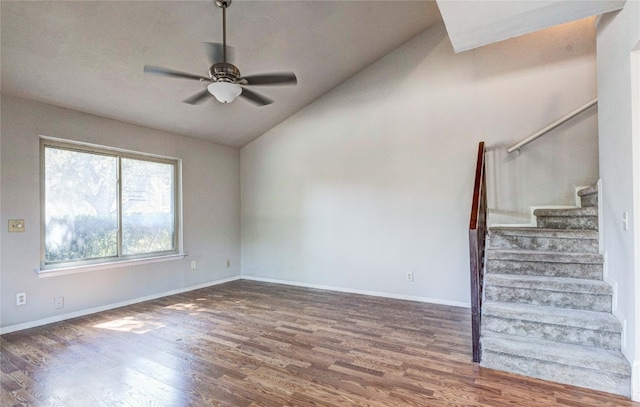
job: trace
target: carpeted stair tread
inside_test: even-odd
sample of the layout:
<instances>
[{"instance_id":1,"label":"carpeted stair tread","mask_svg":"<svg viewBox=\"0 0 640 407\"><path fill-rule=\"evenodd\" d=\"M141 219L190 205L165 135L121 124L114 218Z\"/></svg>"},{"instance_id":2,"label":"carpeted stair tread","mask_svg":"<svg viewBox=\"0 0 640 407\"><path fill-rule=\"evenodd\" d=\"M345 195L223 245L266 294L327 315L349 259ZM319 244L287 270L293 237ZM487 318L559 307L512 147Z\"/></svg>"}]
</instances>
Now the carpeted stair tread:
<instances>
[{"instance_id":1,"label":"carpeted stair tread","mask_svg":"<svg viewBox=\"0 0 640 407\"><path fill-rule=\"evenodd\" d=\"M598 231L592 230L553 229L529 227L492 227L488 229L490 234L497 234L507 236L529 236L539 238L579 239L599 239Z\"/></svg>"},{"instance_id":2,"label":"carpeted stair tread","mask_svg":"<svg viewBox=\"0 0 640 407\"><path fill-rule=\"evenodd\" d=\"M608 284L599 280L581 279L561 277L532 276L522 275L495 274L485 274L484 280L485 286L501 287L520 288L550 291L580 293L599 294L612 295L612 287Z\"/></svg>"},{"instance_id":3,"label":"carpeted stair tread","mask_svg":"<svg viewBox=\"0 0 640 407\"><path fill-rule=\"evenodd\" d=\"M536 209L533 213L536 218L536 223L539 228L544 228L578 230L598 230L598 210L596 206L588 205L587 206L578 208L549 209Z\"/></svg>"},{"instance_id":4,"label":"carpeted stair tread","mask_svg":"<svg viewBox=\"0 0 640 407\"><path fill-rule=\"evenodd\" d=\"M573 217L584 216L597 217L598 213L597 207L589 206L590 207L570 208L542 208L534 210L533 215L540 217L544 216L563 217Z\"/></svg>"},{"instance_id":5,"label":"carpeted stair tread","mask_svg":"<svg viewBox=\"0 0 640 407\"><path fill-rule=\"evenodd\" d=\"M519 249L489 249L485 252L486 266L485 273L546 276L599 280L603 280L603 256L596 253L578 253Z\"/></svg>"},{"instance_id":6,"label":"carpeted stair tread","mask_svg":"<svg viewBox=\"0 0 640 407\"><path fill-rule=\"evenodd\" d=\"M602 255L595 253L583 253L561 252L533 250L513 249L491 249L486 251L486 259L499 260L529 261L536 262L544 262L582 264L604 264L604 259Z\"/></svg>"},{"instance_id":7,"label":"carpeted stair tread","mask_svg":"<svg viewBox=\"0 0 640 407\"><path fill-rule=\"evenodd\" d=\"M597 230L576 228L572 229L554 228L512 227L494 227L489 229L488 237L489 249L512 249L535 250L562 252L598 253L599 249L598 242L598 234Z\"/></svg>"},{"instance_id":8,"label":"carpeted stair tread","mask_svg":"<svg viewBox=\"0 0 640 407\"><path fill-rule=\"evenodd\" d=\"M606 372L626 376L630 376L630 367L626 359L620 351L614 351L591 347L554 342L542 339L530 338L491 332L485 332L482 338L482 349L490 349L494 353L499 353L540 360L551 363L569 366L581 369L587 369Z\"/></svg>"},{"instance_id":9,"label":"carpeted stair tread","mask_svg":"<svg viewBox=\"0 0 640 407\"><path fill-rule=\"evenodd\" d=\"M598 207L598 189L596 184L596 186L585 188L578 191L578 195L580 199L581 205L583 207Z\"/></svg>"},{"instance_id":10,"label":"carpeted stair tread","mask_svg":"<svg viewBox=\"0 0 640 407\"><path fill-rule=\"evenodd\" d=\"M542 208L534 210L537 227L509 226L489 227L486 247L480 346L482 366L630 397L631 365L621 352L622 324L611 312L612 308L613 288L603 280L604 257L600 254L598 223L598 187L581 188L578 192L581 208Z\"/></svg>"},{"instance_id":11,"label":"carpeted stair tread","mask_svg":"<svg viewBox=\"0 0 640 407\"><path fill-rule=\"evenodd\" d=\"M488 315L503 318L523 320L551 324L611 332L619 333L623 330L621 324L611 313L583 310L571 309L515 303L505 303L488 301L483 304L483 315Z\"/></svg>"},{"instance_id":12,"label":"carpeted stair tread","mask_svg":"<svg viewBox=\"0 0 640 407\"><path fill-rule=\"evenodd\" d=\"M578 196L582 197L583 196L587 195L596 194L598 193L598 189L597 184L596 185L585 188L582 189L577 192Z\"/></svg>"}]
</instances>

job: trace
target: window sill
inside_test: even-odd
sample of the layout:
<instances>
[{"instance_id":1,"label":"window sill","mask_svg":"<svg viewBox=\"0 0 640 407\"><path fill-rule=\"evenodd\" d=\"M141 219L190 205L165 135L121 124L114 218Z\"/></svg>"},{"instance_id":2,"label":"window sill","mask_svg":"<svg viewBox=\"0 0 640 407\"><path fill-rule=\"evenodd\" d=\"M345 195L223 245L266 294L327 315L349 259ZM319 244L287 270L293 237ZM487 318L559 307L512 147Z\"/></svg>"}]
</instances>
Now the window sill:
<instances>
[{"instance_id":1,"label":"window sill","mask_svg":"<svg viewBox=\"0 0 640 407\"><path fill-rule=\"evenodd\" d=\"M93 271L118 268L134 266L153 263L180 260L184 258L187 255L183 253L181 254L176 254L145 258L141 259L124 260L98 264L62 267L47 269L36 269L35 271L38 275L39 278L43 278L67 275Z\"/></svg>"}]
</instances>

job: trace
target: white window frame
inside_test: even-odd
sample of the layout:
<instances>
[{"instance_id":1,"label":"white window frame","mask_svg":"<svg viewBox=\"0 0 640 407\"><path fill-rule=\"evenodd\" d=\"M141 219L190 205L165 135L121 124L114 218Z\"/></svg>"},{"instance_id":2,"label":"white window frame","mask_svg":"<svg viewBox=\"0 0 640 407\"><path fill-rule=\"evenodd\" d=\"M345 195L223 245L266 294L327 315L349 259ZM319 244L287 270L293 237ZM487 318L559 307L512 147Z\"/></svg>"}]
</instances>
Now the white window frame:
<instances>
[{"instance_id":1,"label":"white window frame","mask_svg":"<svg viewBox=\"0 0 640 407\"><path fill-rule=\"evenodd\" d=\"M183 251L182 211L182 163L180 158L163 156L80 142L72 141L52 137L40 136L40 206L41 210L40 229L40 268L35 270L41 277L47 277L77 273L81 272L124 267L141 264L183 259L186 255ZM45 259L46 245L45 235L46 217L45 153L46 147L50 147L93 154L99 154L118 157L118 167L120 167L120 158L128 158L174 165L174 242L174 250L130 255L121 255L121 227L118 231L118 256L113 257L85 260L81 259L63 262L46 263ZM117 195L117 206L121 208L122 185L118 179ZM122 210L118 210L118 225L121 225ZM120 170L118 170L118 178L120 177Z\"/></svg>"}]
</instances>

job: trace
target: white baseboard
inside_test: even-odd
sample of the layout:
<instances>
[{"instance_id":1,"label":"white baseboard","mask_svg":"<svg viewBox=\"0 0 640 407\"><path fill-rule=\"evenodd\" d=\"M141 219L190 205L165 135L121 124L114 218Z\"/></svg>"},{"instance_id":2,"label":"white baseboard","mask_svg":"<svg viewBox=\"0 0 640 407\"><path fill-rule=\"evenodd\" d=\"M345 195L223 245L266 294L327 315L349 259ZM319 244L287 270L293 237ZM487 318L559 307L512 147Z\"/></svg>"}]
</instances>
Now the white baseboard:
<instances>
[{"instance_id":1,"label":"white baseboard","mask_svg":"<svg viewBox=\"0 0 640 407\"><path fill-rule=\"evenodd\" d=\"M574 189L574 195L575 205L552 205L534 206L530 206L530 219L529 223L511 224L491 224L490 227L537 227L537 218L534 214L535 209L572 209L581 207L581 199L577 192L583 189L588 188L588 186L575 186ZM601 190L600 179L597 184L599 192ZM600 224L599 230L602 230L602 225ZM599 216L599 221L601 218Z\"/></svg>"},{"instance_id":2,"label":"white baseboard","mask_svg":"<svg viewBox=\"0 0 640 407\"><path fill-rule=\"evenodd\" d=\"M557 205L546 205L542 206L530 206L530 223L512 224L491 224L491 227L537 227L537 218L534 214L534 211L538 209L573 209L577 206Z\"/></svg>"},{"instance_id":3,"label":"white baseboard","mask_svg":"<svg viewBox=\"0 0 640 407\"><path fill-rule=\"evenodd\" d=\"M105 305L68 313L33 321L8 326L0 328L0 334L4 334L17 331L36 327L69 319L87 315L142 302L182 293L225 283L241 279L240 275L228 278L201 284L168 291L134 299Z\"/></svg>"},{"instance_id":4,"label":"white baseboard","mask_svg":"<svg viewBox=\"0 0 640 407\"><path fill-rule=\"evenodd\" d=\"M69 319L96 313L155 299L217 285L241 279L310 288L380 297L437 304L460 307L470 308L470 303L423 297L381 292L312 284L283 280L263 278L243 275L245 276L237 276L173 290L137 298L129 300L58 315L42 319L8 326L0 328L0 334L4 334L36 327Z\"/></svg>"},{"instance_id":5,"label":"white baseboard","mask_svg":"<svg viewBox=\"0 0 640 407\"><path fill-rule=\"evenodd\" d=\"M640 359L636 359L633 364L632 368L631 381L631 398L633 401L640 402Z\"/></svg>"},{"instance_id":6,"label":"white baseboard","mask_svg":"<svg viewBox=\"0 0 640 407\"><path fill-rule=\"evenodd\" d=\"M355 289L313 284L286 280L282 280L243 275L241 279L294 286L340 292L372 296L395 299L421 302L438 304L459 307L470 308L470 303L433 298L390 293Z\"/></svg>"}]
</instances>

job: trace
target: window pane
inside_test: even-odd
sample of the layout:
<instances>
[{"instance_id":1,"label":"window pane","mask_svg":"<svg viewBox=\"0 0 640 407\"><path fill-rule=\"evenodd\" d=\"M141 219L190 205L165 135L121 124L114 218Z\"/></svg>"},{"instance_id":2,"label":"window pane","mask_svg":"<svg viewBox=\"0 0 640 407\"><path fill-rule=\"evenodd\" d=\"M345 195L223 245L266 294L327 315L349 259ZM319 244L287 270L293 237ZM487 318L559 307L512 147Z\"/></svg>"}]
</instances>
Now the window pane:
<instances>
[{"instance_id":1,"label":"window pane","mask_svg":"<svg viewBox=\"0 0 640 407\"><path fill-rule=\"evenodd\" d=\"M173 185L175 166L170 164L146 161L127 158L122 158L121 164L122 178L122 254L127 255L165 251L170 251L174 249L174 185Z\"/></svg>"},{"instance_id":2,"label":"window pane","mask_svg":"<svg viewBox=\"0 0 640 407\"><path fill-rule=\"evenodd\" d=\"M117 256L117 164L116 157L45 147L45 263Z\"/></svg>"}]
</instances>

